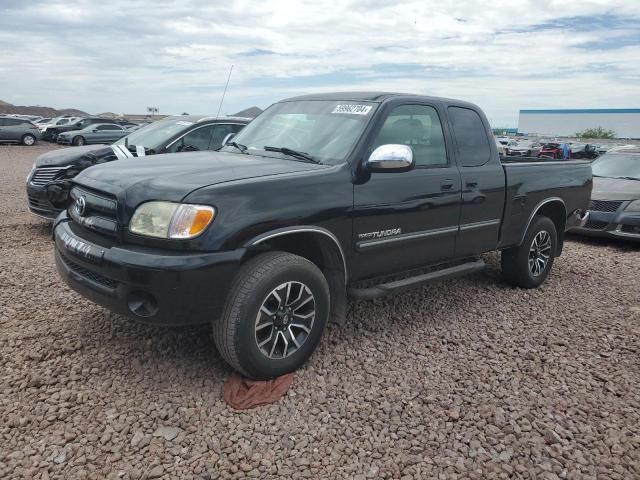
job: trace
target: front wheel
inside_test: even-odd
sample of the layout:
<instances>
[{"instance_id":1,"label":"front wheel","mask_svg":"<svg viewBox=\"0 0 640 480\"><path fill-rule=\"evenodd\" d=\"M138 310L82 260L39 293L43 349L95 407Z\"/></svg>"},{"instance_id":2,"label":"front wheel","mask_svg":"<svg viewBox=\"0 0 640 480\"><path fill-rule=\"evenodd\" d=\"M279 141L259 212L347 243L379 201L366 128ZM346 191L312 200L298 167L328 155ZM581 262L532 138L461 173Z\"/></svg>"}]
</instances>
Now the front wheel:
<instances>
[{"instance_id":1,"label":"front wheel","mask_svg":"<svg viewBox=\"0 0 640 480\"><path fill-rule=\"evenodd\" d=\"M31 146L35 144L36 143L36 139L34 135L29 134L25 134L22 138L22 144L26 146Z\"/></svg>"},{"instance_id":2,"label":"front wheel","mask_svg":"<svg viewBox=\"0 0 640 480\"><path fill-rule=\"evenodd\" d=\"M86 142L83 136L78 136L73 139L72 143L77 146L81 146L85 145Z\"/></svg>"},{"instance_id":3,"label":"front wheel","mask_svg":"<svg viewBox=\"0 0 640 480\"><path fill-rule=\"evenodd\" d=\"M539 215L534 217L521 245L504 250L501 255L502 275L505 281L516 286L527 288L536 288L546 280L552 267L557 249L557 235L555 224L547 217Z\"/></svg>"},{"instance_id":4,"label":"front wheel","mask_svg":"<svg viewBox=\"0 0 640 480\"><path fill-rule=\"evenodd\" d=\"M260 380L273 378L295 370L302 366L311 355L319 342L326 325L329 314L330 296L328 284L323 274L315 264L299 256L282 252L271 252L257 256L246 263L239 271L232 285L222 317L213 323L213 337L219 352L231 366L247 377Z\"/></svg>"}]
</instances>

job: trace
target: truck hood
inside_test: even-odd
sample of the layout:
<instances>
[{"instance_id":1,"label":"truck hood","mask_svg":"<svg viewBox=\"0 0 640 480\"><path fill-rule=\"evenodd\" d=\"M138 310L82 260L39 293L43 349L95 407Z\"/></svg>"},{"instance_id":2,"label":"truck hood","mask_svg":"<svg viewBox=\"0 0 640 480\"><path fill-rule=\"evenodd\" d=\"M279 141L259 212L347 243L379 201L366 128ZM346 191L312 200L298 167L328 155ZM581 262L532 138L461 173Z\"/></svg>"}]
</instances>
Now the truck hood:
<instances>
[{"instance_id":1,"label":"truck hood","mask_svg":"<svg viewBox=\"0 0 640 480\"><path fill-rule=\"evenodd\" d=\"M632 180L603 177L594 177L593 181L592 200L629 200L640 199L640 180Z\"/></svg>"},{"instance_id":2,"label":"truck hood","mask_svg":"<svg viewBox=\"0 0 640 480\"><path fill-rule=\"evenodd\" d=\"M103 145L88 145L90 146L75 147L52 150L37 157L35 164L35 168L44 167L64 167L75 163L84 155L89 152L97 150L106 147Z\"/></svg>"},{"instance_id":3,"label":"truck hood","mask_svg":"<svg viewBox=\"0 0 640 480\"><path fill-rule=\"evenodd\" d=\"M105 163L83 171L74 179L74 183L110 193L121 198L124 192L128 204L136 205L142 201L154 199L172 201L179 201L196 189L216 184L258 177L295 173L329 168L331 165L320 165L280 158L258 156L236 153L202 151L171 154L163 154L126 161Z\"/></svg>"}]
</instances>

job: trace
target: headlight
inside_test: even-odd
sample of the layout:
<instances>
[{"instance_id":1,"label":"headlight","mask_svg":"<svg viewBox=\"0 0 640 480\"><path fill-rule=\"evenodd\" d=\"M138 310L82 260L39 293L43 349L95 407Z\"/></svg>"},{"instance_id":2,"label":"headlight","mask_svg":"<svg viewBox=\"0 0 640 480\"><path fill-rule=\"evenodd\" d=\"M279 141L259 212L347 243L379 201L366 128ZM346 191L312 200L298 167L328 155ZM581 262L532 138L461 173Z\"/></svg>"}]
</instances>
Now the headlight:
<instances>
[{"instance_id":1,"label":"headlight","mask_svg":"<svg viewBox=\"0 0 640 480\"><path fill-rule=\"evenodd\" d=\"M640 200L633 200L625 209L625 211L640 212Z\"/></svg>"},{"instance_id":2,"label":"headlight","mask_svg":"<svg viewBox=\"0 0 640 480\"><path fill-rule=\"evenodd\" d=\"M130 232L141 235L160 238L179 239L189 239L200 235L211 223L215 216L215 208L207 206L158 201L152 201L140 205L136 210L130 222L129 228Z\"/></svg>"}]
</instances>

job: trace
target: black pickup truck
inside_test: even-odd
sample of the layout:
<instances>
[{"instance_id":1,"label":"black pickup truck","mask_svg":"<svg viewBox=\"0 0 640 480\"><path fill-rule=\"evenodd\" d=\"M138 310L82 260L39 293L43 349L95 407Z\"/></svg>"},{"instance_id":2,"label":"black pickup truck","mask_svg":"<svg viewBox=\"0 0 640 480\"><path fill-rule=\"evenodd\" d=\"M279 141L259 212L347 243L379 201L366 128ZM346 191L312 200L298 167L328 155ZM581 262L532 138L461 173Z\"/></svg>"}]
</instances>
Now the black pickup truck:
<instances>
[{"instance_id":1,"label":"black pickup truck","mask_svg":"<svg viewBox=\"0 0 640 480\"><path fill-rule=\"evenodd\" d=\"M525 288L537 287L545 280L562 249L565 230L585 223L592 182L591 166L586 161L500 160L487 118L477 106L456 100L401 94L375 93L340 93L296 97L272 105L217 152L186 152L177 163L171 155L157 155L154 159L104 164L86 170L73 179L69 208L54 221L55 257L59 273L74 290L117 313L158 325L210 324L219 353L237 370L255 379L271 378L296 369L313 353L328 320L344 321L348 296L366 299L479 270L483 265L480 254L501 249L503 275L506 282Z\"/></svg>"}]
</instances>

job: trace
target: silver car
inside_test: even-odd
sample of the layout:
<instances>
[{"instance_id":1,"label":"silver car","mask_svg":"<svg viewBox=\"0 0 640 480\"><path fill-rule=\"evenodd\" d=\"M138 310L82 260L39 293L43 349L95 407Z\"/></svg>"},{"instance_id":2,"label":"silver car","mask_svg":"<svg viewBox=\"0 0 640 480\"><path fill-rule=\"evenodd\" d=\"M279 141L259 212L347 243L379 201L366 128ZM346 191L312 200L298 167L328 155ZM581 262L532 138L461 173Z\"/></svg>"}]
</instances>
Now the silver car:
<instances>
[{"instance_id":1,"label":"silver car","mask_svg":"<svg viewBox=\"0 0 640 480\"><path fill-rule=\"evenodd\" d=\"M571 230L577 233L592 236L620 238L631 241L640 242L640 148L631 146L613 150L598 158L592 163L593 179L593 189L589 208L590 214L588 222L581 228Z\"/></svg>"},{"instance_id":2,"label":"silver car","mask_svg":"<svg viewBox=\"0 0 640 480\"><path fill-rule=\"evenodd\" d=\"M42 134L37 126L29 120L11 117L0 117L0 143L20 143L29 146L33 145L42 138Z\"/></svg>"},{"instance_id":3,"label":"silver car","mask_svg":"<svg viewBox=\"0 0 640 480\"><path fill-rule=\"evenodd\" d=\"M57 137L57 144L81 146L87 144L110 144L130 133L120 125L111 123L94 123L80 130L74 130L60 133Z\"/></svg>"}]
</instances>

